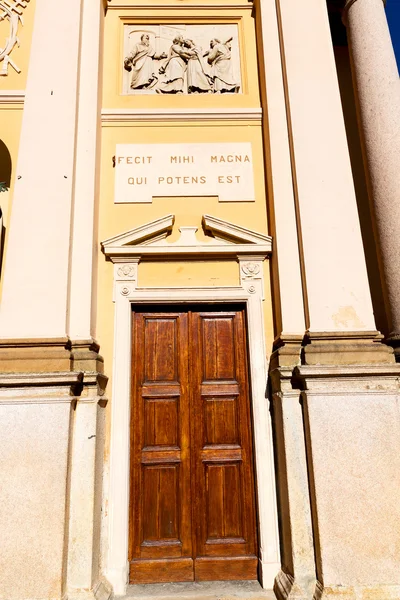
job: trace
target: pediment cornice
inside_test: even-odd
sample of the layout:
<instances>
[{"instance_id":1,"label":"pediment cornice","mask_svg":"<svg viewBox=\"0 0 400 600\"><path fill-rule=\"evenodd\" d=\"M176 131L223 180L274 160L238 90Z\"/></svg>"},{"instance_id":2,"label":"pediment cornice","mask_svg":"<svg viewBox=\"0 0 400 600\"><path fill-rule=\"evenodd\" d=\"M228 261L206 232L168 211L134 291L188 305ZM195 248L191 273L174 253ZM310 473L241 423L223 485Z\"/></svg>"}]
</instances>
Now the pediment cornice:
<instances>
[{"instance_id":1,"label":"pediment cornice","mask_svg":"<svg viewBox=\"0 0 400 600\"><path fill-rule=\"evenodd\" d=\"M101 243L103 252L113 262L122 262L130 258L136 261L148 257L176 257L189 256L193 259L201 259L222 256L230 257L253 256L264 258L272 252L272 241L271 237L210 215L203 215L202 222L206 240L199 240L196 235L198 227L188 226L179 227L180 238L174 242L169 242L167 238L171 234L175 219L174 215L170 214L158 219L110 238Z\"/></svg>"}]
</instances>

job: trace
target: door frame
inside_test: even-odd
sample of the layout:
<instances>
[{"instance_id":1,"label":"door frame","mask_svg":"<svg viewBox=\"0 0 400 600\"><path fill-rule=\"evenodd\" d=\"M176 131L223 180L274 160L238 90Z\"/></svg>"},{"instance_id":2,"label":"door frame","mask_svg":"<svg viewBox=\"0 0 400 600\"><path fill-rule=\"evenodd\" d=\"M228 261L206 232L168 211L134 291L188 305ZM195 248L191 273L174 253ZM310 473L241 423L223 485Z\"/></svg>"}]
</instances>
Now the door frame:
<instances>
[{"instance_id":1,"label":"door frame","mask_svg":"<svg viewBox=\"0 0 400 600\"><path fill-rule=\"evenodd\" d=\"M244 240L239 244L228 243L223 249L220 245L204 244L209 259L224 253L237 261L239 273L239 285L215 287L165 287L143 288L137 286L138 263L145 253L151 253L161 261L166 260L166 250L179 254L185 259L194 252L193 245L182 245L177 247L172 244L160 245L159 236L153 247L146 245L133 245L132 241L140 228L103 242L103 250L114 264L114 293L115 311L111 414L110 459L106 497L107 513L105 559L105 576L111 584L116 596L125 595L129 576L128 546L129 528L130 451L131 366L132 306L136 304L158 305L207 304L221 304L244 303L246 310L248 341L249 371L256 487L256 503L258 523L260 582L264 588L272 590L275 578L280 570L280 556L272 428L266 391L268 374L264 328L263 302L264 298L263 262L271 250L270 238L254 232L214 219L215 229L223 227ZM196 259L204 258L202 244L196 244Z\"/></svg>"},{"instance_id":2,"label":"door frame","mask_svg":"<svg viewBox=\"0 0 400 600\"><path fill-rule=\"evenodd\" d=\"M262 299L259 294L239 288L189 288L128 289L125 281L116 292L115 335L111 426L110 469L110 485L108 501L108 516L109 520L107 569L105 574L113 586L115 595L125 595L129 574L128 551L129 519L130 454L131 354L131 316L133 304L166 304L175 305L184 304L245 303L247 316L250 392L252 409L256 482L261 584L268 589L273 589L274 579L280 570L279 550L271 422L266 394L267 372L263 323Z\"/></svg>"}]
</instances>

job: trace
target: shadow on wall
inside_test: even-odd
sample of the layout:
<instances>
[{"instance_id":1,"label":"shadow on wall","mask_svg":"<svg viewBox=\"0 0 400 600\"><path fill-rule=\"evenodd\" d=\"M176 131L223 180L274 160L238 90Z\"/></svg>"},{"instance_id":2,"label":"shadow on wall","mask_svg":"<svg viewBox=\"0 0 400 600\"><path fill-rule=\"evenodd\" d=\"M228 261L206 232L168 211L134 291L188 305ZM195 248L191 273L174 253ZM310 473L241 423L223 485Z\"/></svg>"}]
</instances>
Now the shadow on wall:
<instances>
[{"instance_id":1,"label":"shadow on wall","mask_svg":"<svg viewBox=\"0 0 400 600\"><path fill-rule=\"evenodd\" d=\"M7 147L1 139L0 142L0 277L2 272L3 255L5 236L5 229L3 219L3 214L2 205L4 202L2 198L2 194L6 194L10 188L12 169L12 165L11 156Z\"/></svg>"}]
</instances>

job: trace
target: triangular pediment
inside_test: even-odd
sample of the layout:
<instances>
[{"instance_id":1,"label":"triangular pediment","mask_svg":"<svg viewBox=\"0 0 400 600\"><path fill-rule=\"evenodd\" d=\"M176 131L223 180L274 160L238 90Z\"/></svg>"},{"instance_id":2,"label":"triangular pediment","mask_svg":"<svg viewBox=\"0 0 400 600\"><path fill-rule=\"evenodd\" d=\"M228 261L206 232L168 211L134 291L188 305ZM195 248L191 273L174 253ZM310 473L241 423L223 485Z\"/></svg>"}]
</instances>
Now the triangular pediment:
<instances>
[{"instance_id":1,"label":"triangular pediment","mask_svg":"<svg viewBox=\"0 0 400 600\"><path fill-rule=\"evenodd\" d=\"M197 227L189 226L183 226L179 228L180 238L174 242L168 242L167 237L171 234L175 219L174 215L168 215L108 239L101 244L105 254L111 258L125 256L139 257L147 255L210 255L240 255L247 254L268 255L271 251L272 237L250 230L210 215L203 215L202 224L207 240L199 240L196 235Z\"/></svg>"},{"instance_id":2,"label":"triangular pediment","mask_svg":"<svg viewBox=\"0 0 400 600\"><path fill-rule=\"evenodd\" d=\"M101 243L103 250L110 248L120 248L133 245L154 243L155 241L159 241L166 238L171 233L175 219L174 215L170 214L136 228L107 239Z\"/></svg>"},{"instance_id":3,"label":"triangular pediment","mask_svg":"<svg viewBox=\"0 0 400 600\"><path fill-rule=\"evenodd\" d=\"M272 239L270 236L253 231L221 219L208 215L204 215L202 221L205 232L210 233L214 238L219 239L236 244L272 244Z\"/></svg>"}]
</instances>

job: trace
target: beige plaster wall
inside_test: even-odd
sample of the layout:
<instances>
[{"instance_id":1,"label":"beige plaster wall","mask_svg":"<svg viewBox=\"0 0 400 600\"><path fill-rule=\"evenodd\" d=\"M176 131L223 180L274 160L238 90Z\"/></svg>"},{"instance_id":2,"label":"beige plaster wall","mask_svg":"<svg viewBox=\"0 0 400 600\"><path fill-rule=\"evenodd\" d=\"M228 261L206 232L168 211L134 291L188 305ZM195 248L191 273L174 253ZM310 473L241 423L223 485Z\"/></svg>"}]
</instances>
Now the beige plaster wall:
<instances>
[{"instance_id":1,"label":"beige plaster wall","mask_svg":"<svg viewBox=\"0 0 400 600\"><path fill-rule=\"evenodd\" d=\"M70 424L70 402L49 404L28 404L0 405L0 470L1 474L0 497L0 521L1 541L0 564L0 600L49 599L62 597L62 585L68 452L68 444Z\"/></svg>"}]
</instances>

